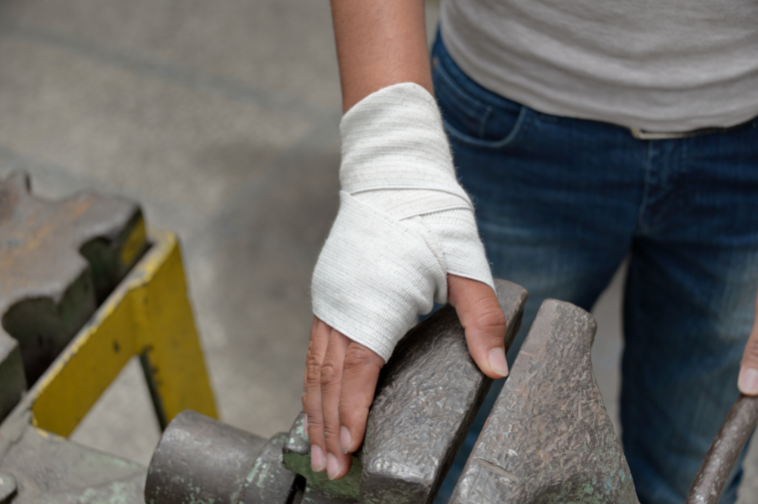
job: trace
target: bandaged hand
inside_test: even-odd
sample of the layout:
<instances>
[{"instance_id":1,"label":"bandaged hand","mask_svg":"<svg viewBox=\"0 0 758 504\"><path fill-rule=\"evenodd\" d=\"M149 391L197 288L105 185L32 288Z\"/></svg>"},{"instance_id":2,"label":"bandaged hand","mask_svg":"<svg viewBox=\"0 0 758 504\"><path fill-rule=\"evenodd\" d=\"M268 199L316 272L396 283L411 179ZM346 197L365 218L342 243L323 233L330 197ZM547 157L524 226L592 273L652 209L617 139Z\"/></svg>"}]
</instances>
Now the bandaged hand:
<instances>
[{"instance_id":1,"label":"bandaged hand","mask_svg":"<svg viewBox=\"0 0 758 504\"><path fill-rule=\"evenodd\" d=\"M341 122L342 148L340 210L316 266L312 284L314 319L307 361L303 405L307 415L313 470L327 470L331 479L342 477L350 469L350 454L360 446L379 371L401 337L416 323L418 315L430 313L434 302L454 304L465 330L470 353L482 371L494 379L508 374L503 345L506 321L495 296L492 276L477 232L472 202L457 181L439 110L431 94L418 84L406 83L387 87L366 97L346 113Z\"/></svg>"}]
</instances>

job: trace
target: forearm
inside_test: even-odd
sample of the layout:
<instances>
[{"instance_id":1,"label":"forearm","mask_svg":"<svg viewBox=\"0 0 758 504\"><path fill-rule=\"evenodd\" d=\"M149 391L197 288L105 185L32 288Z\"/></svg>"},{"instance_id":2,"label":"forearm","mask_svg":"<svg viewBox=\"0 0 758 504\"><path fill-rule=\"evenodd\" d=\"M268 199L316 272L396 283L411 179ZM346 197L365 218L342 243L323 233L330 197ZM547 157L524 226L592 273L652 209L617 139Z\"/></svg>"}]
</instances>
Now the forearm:
<instances>
[{"instance_id":1,"label":"forearm","mask_svg":"<svg viewBox=\"0 0 758 504\"><path fill-rule=\"evenodd\" d=\"M343 108L345 112L366 96L384 87L403 82L414 82L432 92L432 84L425 30L424 9L424 0L331 0L343 99Z\"/></svg>"}]
</instances>

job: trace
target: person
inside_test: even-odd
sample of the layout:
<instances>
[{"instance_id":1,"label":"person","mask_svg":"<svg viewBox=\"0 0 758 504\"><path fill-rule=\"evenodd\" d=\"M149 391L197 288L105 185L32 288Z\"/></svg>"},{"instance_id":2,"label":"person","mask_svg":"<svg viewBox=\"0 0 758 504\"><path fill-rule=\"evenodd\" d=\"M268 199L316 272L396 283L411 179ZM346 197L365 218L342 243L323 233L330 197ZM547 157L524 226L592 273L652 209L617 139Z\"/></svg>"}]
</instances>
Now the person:
<instances>
[{"instance_id":1,"label":"person","mask_svg":"<svg viewBox=\"0 0 758 504\"><path fill-rule=\"evenodd\" d=\"M523 325L528 328L542 300L552 296L589 310L625 258L630 262L625 287L621 406L622 440L641 504L682 502L712 439L738 393L758 394L758 139L758 5L752 0L737 0L721 5L706 0L608 1L444 0L440 30L430 60L426 43L423 0L331 0L343 98L340 210L316 266L312 286L314 317L306 363L303 398L313 469L336 479L348 473L351 455L361 444L378 374L400 336L435 302L451 302L461 319L471 356L485 375L500 379L509 372L502 341L506 324L492 288L492 274L524 285L530 294ZM734 503L741 475L739 466L732 475L720 502Z\"/></svg>"}]
</instances>

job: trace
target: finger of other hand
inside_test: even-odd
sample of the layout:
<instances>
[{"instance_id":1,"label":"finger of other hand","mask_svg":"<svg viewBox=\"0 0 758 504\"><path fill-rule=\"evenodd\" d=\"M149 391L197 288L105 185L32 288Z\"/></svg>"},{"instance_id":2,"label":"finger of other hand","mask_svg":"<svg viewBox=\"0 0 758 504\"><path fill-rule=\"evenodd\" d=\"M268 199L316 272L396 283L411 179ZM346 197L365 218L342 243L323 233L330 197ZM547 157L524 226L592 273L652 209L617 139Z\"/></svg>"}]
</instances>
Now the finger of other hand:
<instances>
[{"instance_id":1,"label":"finger of other hand","mask_svg":"<svg viewBox=\"0 0 758 504\"><path fill-rule=\"evenodd\" d=\"M754 396L758 395L758 298L756 304L756 313L751 333L744 351L741 366L738 382L738 388L744 395Z\"/></svg>"}]
</instances>

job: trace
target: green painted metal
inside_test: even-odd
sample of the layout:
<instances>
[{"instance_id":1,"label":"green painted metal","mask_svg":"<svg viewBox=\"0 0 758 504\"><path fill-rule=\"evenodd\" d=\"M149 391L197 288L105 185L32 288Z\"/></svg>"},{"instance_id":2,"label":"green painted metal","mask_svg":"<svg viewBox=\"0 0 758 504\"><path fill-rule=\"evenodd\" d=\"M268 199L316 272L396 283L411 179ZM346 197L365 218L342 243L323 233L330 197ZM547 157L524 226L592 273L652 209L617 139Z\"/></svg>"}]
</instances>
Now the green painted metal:
<instances>
[{"instance_id":1,"label":"green painted metal","mask_svg":"<svg viewBox=\"0 0 758 504\"><path fill-rule=\"evenodd\" d=\"M320 490L327 498L352 500L357 503L359 496L361 475L363 470L362 463L358 457L353 456L351 468L346 476L338 480L333 481L329 480L326 472L314 472L311 467L309 448L309 440L304 428L303 416L300 414L289 433L290 438L286 442L284 452L284 466L291 471L303 476L309 485ZM300 446L302 449L287 449Z\"/></svg>"}]
</instances>

